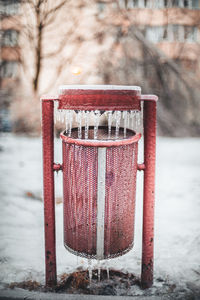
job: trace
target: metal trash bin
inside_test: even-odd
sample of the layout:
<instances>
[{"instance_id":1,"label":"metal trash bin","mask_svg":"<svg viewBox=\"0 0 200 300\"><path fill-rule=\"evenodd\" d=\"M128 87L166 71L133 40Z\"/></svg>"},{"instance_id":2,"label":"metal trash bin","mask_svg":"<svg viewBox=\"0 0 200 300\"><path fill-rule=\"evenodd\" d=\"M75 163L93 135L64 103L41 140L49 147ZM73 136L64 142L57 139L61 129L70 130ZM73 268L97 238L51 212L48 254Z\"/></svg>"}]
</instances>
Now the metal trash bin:
<instances>
[{"instance_id":1,"label":"metal trash bin","mask_svg":"<svg viewBox=\"0 0 200 300\"><path fill-rule=\"evenodd\" d=\"M89 139L93 136L94 127L90 127L88 140L82 139L78 139L78 128L72 129L71 137L68 137L65 132L61 134L63 145L63 182L64 204L64 245L68 250L77 255L89 258L103 259L117 257L127 252L133 247L134 233L135 200L136 184L138 141L141 135L134 132L133 130L127 129L126 138L124 138L124 128L119 129L119 138L115 140L115 135L111 133L110 140L105 140L109 128L101 126L98 130L98 140ZM82 133L84 137L84 128L82 128Z\"/></svg>"},{"instance_id":2,"label":"metal trash bin","mask_svg":"<svg viewBox=\"0 0 200 300\"><path fill-rule=\"evenodd\" d=\"M42 96L42 128L43 150L43 175L44 209L46 286L55 286L57 281L55 207L54 172L63 171L64 207L64 243L67 249L75 254L86 257L100 259L116 257L125 253L132 248L134 239L134 225L136 178L136 171L143 171L143 200L141 282L142 287L146 288L151 287L153 282L154 224L155 180L156 144L156 110L158 97L154 95L142 95L140 86L112 86L106 85L88 86L83 85L73 86L69 85L60 87L58 96ZM63 164L54 162L54 125L57 120L65 125L65 130L61 135L63 142ZM140 137L137 120L138 115L143 117L143 128L144 150L143 162L137 165L137 157L138 141ZM106 114L108 127L100 127L99 118ZM76 112L78 127L74 129L73 116ZM90 127L90 113L94 121L94 127ZM121 117L123 117L123 124L120 124ZM114 116L114 129L112 122Z\"/></svg>"}]
</instances>

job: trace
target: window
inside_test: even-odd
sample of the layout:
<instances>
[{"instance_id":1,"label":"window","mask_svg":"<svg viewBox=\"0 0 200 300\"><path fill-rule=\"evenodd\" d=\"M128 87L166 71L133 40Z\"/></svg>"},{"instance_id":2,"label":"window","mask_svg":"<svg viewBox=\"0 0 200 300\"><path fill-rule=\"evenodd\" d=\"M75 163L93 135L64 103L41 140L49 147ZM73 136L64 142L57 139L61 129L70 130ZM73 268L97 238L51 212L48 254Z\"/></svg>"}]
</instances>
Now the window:
<instances>
[{"instance_id":1,"label":"window","mask_svg":"<svg viewBox=\"0 0 200 300\"><path fill-rule=\"evenodd\" d=\"M98 7L98 12L101 13L104 11L106 4L102 2L99 2L97 3Z\"/></svg>"},{"instance_id":2,"label":"window","mask_svg":"<svg viewBox=\"0 0 200 300\"><path fill-rule=\"evenodd\" d=\"M0 8L1 14L6 15L14 15L18 14L20 5L20 1L18 0L0 0Z\"/></svg>"},{"instance_id":3,"label":"window","mask_svg":"<svg viewBox=\"0 0 200 300\"><path fill-rule=\"evenodd\" d=\"M155 38L155 32L154 27L148 27L146 31L145 38L146 36L146 39L152 42L155 42L156 44L157 40Z\"/></svg>"},{"instance_id":4,"label":"window","mask_svg":"<svg viewBox=\"0 0 200 300\"><path fill-rule=\"evenodd\" d=\"M197 42L198 40L198 31L197 27L191 26L185 26L173 24L169 24L166 26L161 26L147 27L146 29L145 38L154 43L163 42L161 41L176 42Z\"/></svg>"},{"instance_id":5,"label":"window","mask_svg":"<svg viewBox=\"0 0 200 300\"><path fill-rule=\"evenodd\" d=\"M105 16L106 3L105 3L102 1L98 1L97 4L97 16L100 20L101 19Z\"/></svg>"},{"instance_id":6,"label":"window","mask_svg":"<svg viewBox=\"0 0 200 300\"><path fill-rule=\"evenodd\" d=\"M7 108L2 108L4 109L0 109L0 131L3 132L10 132L12 128L12 124L10 114Z\"/></svg>"},{"instance_id":7,"label":"window","mask_svg":"<svg viewBox=\"0 0 200 300\"><path fill-rule=\"evenodd\" d=\"M132 0L128 0L126 1L127 5L126 3L127 7L127 9L131 9L134 8L134 1Z\"/></svg>"},{"instance_id":8,"label":"window","mask_svg":"<svg viewBox=\"0 0 200 300\"><path fill-rule=\"evenodd\" d=\"M15 78L17 76L18 66L18 62L16 61L3 61L1 65L1 78Z\"/></svg>"},{"instance_id":9,"label":"window","mask_svg":"<svg viewBox=\"0 0 200 300\"><path fill-rule=\"evenodd\" d=\"M172 0L172 6L177 6L178 8L179 4L179 0Z\"/></svg>"},{"instance_id":10,"label":"window","mask_svg":"<svg viewBox=\"0 0 200 300\"><path fill-rule=\"evenodd\" d=\"M157 7L159 8L163 8L164 6L164 0L158 0L157 3Z\"/></svg>"},{"instance_id":11,"label":"window","mask_svg":"<svg viewBox=\"0 0 200 300\"><path fill-rule=\"evenodd\" d=\"M150 41L155 43L159 42L163 40L164 28L165 27L160 26L156 26L154 27L148 27L146 31L146 38Z\"/></svg>"},{"instance_id":12,"label":"window","mask_svg":"<svg viewBox=\"0 0 200 300\"><path fill-rule=\"evenodd\" d=\"M197 0L172 0L172 6L174 6L186 8L198 8L199 6L199 1Z\"/></svg>"},{"instance_id":13,"label":"window","mask_svg":"<svg viewBox=\"0 0 200 300\"><path fill-rule=\"evenodd\" d=\"M199 0L192 0L192 8L199 8Z\"/></svg>"},{"instance_id":14,"label":"window","mask_svg":"<svg viewBox=\"0 0 200 300\"><path fill-rule=\"evenodd\" d=\"M138 0L133 0L133 5L134 7L138 7Z\"/></svg>"},{"instance_id":15,"label":"window","mask_svg":"<svg viewBox=\"0 0 200 300\"><path fill-rule=\"evenodd\" d=\"M125 9L126 7L126 1L124 0L118 0L118 4L121 9Z\"/></svg>"},{"instance_id":16,"label":"window","mask_svg":"<svg viewBox=\"0 0 200 300\"><path fill-rule=\"evenodd\" d=\"M163 36L163 40L167 40L168 38L168 32L167 28L168 30L167 26L164 27Z\"/></svg>"},{"instance_id":17,"label":"window","mask_svg":"<svg viewBox=\"0 0 200 300\"><path fill-rule=\"evenodd\" d=\"M180 26L178 25L172 25L172 37L173 35L172 40L175 41L179 41L180 40L179 37L179 30Z\"/></svg>"},{"instance_id":18,"label":"window","mask_svg":"<svg viewBox=\"0 0 200 300\"><path fill-rule=\"evenodd\" d=\"M184 26L184 40L188 42L196 42L197 40L197 28L192 26Z\"/></svg>"},{"instance_id":19,"label":"window","mask_svg":"<svg viewBox=\"0 0 200 300\"><path fill-rule=\"evenodd\" d=\"M184 34L185 30L184 26L179 26L178 29L178 38L179 42L184 42L185 41Z\"/></svg>"},{"instance_id":20,"label":"window","mask_svg":"<svg viewBox=\"0 0 200 300\"><path fill-rule=\"evenodd\" d=\"M138 4L134 4L134 7L141 8L143 8L150 7L151 3L150 5L151 1L152 0L146 0L148 1L144 0L140 0L136 1L132 1Z\"/></svg>"},{"instance_id":21,"label":"window","mask_svg":"<svg viewBox=\"0 0 200 300\"><path fill-rule=\"evenodd\" d=\"M167 7L168 7L168 0L164 0L164 6Z\"/></svg>"},{"instance_id":22,"label":"window","mask_svg":"<svg viewBox=\"0 0 200 300\"><path fill-rule=\"evenodd\" d=\"M137 7L141 8L145 8L145 0L138 0L137 3L138 1Z\"/></svg>"},{"instance_id":23,"label":"window","mask_svg":"<svg viewBox=\"0 0 200 300\"><path fill-rule=\"evenodd\" d=\"M182 0L181 2L181 6L187 8L192 8L192 0Z\"/></svg>"},{"instance_id":24,"label":"window","mask_svg":"<svg viewBox=\"0 0 200 300\"><path fill-rule=\"evenodd\" d=\"M145 3L145 7L150 8L154 8L154 4L155 4L153 0L146 0Z\"/></svg>"},{"instance_id":25,"label":"window","mask_svg":"<svg viewBox=\"0 0 200 300\"><path fill-rule=\"evenodd\" d=\"M7 31L2 31L1 34L1 45L4 46L8 46L13 47L18 45L18 40L19 32L15 30L5 30Z\"/></svg>"},{"instance_id":26,"label":"window","mask_svg":"<svg viewBox=\"0 0 200 300\"><path fill-rule=\"evenodd\" d=\"M144 7L151 8L158 8L173 7L192 8L199 8L199 0L118 0L119 6L122 8L146 8Z\"/></svg>"},{"instance_id":27,"label":"window","mask_svg":"<svg viewBox=\"0 0 200 300\"><path fill-rule=\"evenodd\" d=\"M184 0L183 3L184 8L185 7L189 7L189 1L188 0Z\"/></svg>"}]
</instances>

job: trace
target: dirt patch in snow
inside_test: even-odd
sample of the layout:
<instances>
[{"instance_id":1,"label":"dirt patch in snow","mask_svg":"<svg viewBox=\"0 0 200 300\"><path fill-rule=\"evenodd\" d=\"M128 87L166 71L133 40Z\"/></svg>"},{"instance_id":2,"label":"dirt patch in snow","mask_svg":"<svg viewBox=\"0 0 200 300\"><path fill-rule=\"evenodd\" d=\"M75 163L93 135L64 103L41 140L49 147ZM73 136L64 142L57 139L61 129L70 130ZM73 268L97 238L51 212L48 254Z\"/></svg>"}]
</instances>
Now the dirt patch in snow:
<instances>
[{"instance_id":1,"label":"dirt patch in snow","mask_svg":"<svg viewBox=\"0 0 200 300\"><path fill-rule=\"evenodd\" d=\"M105 295L128 295L130 290L134 286L140 286L140 280L133 275L134 274L124 273L120 271L112 270L109 271L109 279L108 276L107 270L102 269L101 272L100 282L98 279L98 270L94 269L92 272L92 278L91 283L89 277L89 271L80 271L74 272L70 274L64 273L60 276L60 279L57 284L54 288L48 288L35 281L32 281L14 282L8 285L9 288L14 289L15 287L25 289L31 291L37 291L62 293L77 294Z\"/></svg>"}]
</instances>

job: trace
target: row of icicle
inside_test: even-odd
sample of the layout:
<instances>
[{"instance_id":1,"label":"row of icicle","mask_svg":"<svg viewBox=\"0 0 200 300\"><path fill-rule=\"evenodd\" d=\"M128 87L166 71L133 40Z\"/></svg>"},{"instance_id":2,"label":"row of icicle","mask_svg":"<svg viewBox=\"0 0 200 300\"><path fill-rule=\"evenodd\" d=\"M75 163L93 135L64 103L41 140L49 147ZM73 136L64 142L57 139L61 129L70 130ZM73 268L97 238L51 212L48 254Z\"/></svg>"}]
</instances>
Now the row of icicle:
<instances>
[{"instance_id":1,"label":"row of icicle","mask_svg":"<svg viewBox=\"0 0 200 300\"><path fill-rule=\"evenodd\" d=\"M126 134L127 128L134 130L135 132L139 132L141 129L141 112L137 110L125 111L102 111L98 110L90 111L72 110L58 109L55 105L55 111L54 115L55 123L58 122L64 123L67 136L71 136L72 127L74 122L77 122L78 132L78 138L81 139L81 138L88 139L89 126L92 120L94 128L94 134L93 138L98 140L98 129L100 121L100 118L105 116L107 120L108 132L108 137L107 135L108 141L111 137L111 128L115 126L115 139L119 139L119 128L123 126L124 134L124 138L126 138ZM82 127L84 127L84 138L82 135Z\"/></svg>"},{"instance_id":2,"label":"row of icicle","mask_svg":"<svg viewBox=\"0 0 200 300\"><path fill-rule=\"evenodd\" d=\"M90 259L88 259L88 266L89 280L90 284L92 281L93 269L92 264L92 260ZM97 260L97 265L98 275L97 273L98 277L98 281L100 281L101 277L101 265L99 260ZM107 279L111 278L110 277L109 272L109 268L107 264L106 268L107 274Z\"/></svg>"}]
</instances>

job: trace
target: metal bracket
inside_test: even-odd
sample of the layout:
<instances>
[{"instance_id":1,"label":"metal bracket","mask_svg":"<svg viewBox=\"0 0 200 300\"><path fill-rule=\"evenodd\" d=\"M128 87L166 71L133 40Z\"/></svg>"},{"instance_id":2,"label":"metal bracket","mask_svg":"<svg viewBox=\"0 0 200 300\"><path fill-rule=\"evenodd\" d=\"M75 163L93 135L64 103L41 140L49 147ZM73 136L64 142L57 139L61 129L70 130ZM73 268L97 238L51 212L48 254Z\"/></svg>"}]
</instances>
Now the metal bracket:
<instances>
[{"instance_id":1,"label":"metal bracket","mask_svg":"<svg viewBox=\"0 0 200 300\"><path fill-rule=\"evenodd\" d=\"M138 164L137 166L137 170L142 171L146 170L145 169L145 164L143 162L142 164Z\"/></svg>"},{"instance_id":2,"label":"metal bracket","mask_svg":"<svg viewBox=\"0 0 200 300\"><path fill-rule=\"evenodd\" d=\"M54 163L53 166L53 170L57 172L63 169L63 168L62 164L60 164Z\"/></svg>"}]
</instances>

